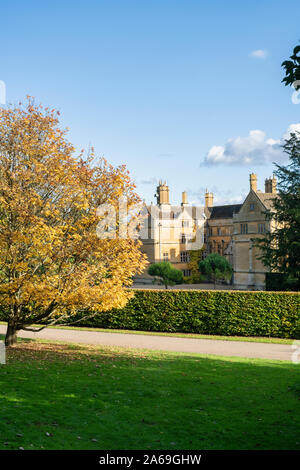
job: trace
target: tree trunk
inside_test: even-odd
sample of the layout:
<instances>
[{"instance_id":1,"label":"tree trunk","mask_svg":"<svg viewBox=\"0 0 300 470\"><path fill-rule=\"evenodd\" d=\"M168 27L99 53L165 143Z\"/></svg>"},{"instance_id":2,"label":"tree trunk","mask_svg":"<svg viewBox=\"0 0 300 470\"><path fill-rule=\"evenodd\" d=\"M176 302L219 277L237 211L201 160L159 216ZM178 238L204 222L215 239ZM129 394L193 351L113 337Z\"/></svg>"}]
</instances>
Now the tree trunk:
<instances>
[{"instance_id":1,"label":"tree trunk","mask_svg":"<svg viewBox=\"0 0 300 470\"><path fill-rule=\"evenodd\" d=\"M17 330L14 325L11 325L8 323L6 335L5 340L5 345L6 347L13 346L17 341Z\"/></svg>"}]
</instances>

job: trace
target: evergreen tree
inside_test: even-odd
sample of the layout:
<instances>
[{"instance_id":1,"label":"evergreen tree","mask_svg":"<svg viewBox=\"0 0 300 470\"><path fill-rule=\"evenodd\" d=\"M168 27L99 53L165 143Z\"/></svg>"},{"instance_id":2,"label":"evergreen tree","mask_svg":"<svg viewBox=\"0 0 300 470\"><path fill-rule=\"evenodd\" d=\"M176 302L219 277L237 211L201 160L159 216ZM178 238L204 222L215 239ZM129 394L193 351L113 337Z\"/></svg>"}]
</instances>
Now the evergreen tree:
<instances>
[{"instance_id":1,"label":"evergreen tree","mask_svg":"<svg viewBox=\"0 0 300 470\"><path fill-rule=\"evenodd\" d=\"M285 76L282 81L283 82L284 82L286 86L290 86L294 85L294 86L296 90L300 89L300 49L300 45L298 45L294 48L293 53L290 57L290 60L287 60L282 63L282 66L285 70ZM298 81L299 81L299 83L294 83Z\"/></svg>"},{"instance_id":2,"label":"evergreen tree","mask_svg":"<svg viewBox=\"0 0 300 470\"><path fill-rule=\"evenodd\" d=\"M168 262L161 262L150 265L148 269L148 274L157 277L159 283L164 285L166 289L172 285L179 284L183 282L183 275L182 271L175 268Z\"/></svg>"},{"instance_id":3,"label":"evergreen tree","mask_svg":"<svg viewBox=\"0 0 300 470\"><path fill-rule=\"evenodd\" d=\"M300 133L296 132L291 134L290 138L286 140L283 146L285 153L289 154L290 162L287 166L281 166L276 164L277 170L274 172L278 179L278 195L274 200L273 205L274 209L267 216L273 219L274 230L266 234L264 238L256 242L262 252L261 260L270 270L286 274L288 279L293 279L300 282Z\"/></svg>"},{"instance_id":4,"label":"evergreen tree","mask_svg":"<svg viewBox=\"0 0 300 470\"><path fill-rule=\"evenodd\" d=\"M212 253L199 263L199 268L200 272L208 277L208 279L213 281L216 288L216 281L221 280L230 279L232 275L232 268L230 264L226 258L217 253Z\"/></svg>"}]
</instances>

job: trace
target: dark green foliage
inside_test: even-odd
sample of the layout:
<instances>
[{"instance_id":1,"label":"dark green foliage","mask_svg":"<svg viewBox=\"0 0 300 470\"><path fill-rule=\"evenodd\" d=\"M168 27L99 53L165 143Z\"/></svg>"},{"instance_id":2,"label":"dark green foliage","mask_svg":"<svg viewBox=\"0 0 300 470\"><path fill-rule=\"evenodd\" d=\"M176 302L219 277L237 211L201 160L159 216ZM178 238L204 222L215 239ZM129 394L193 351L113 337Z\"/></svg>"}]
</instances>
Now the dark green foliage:
<instances>
[{"instance_id":1,"label":"dark green foliage","mask_svg":"<svg viewBox=\"0 0 300 470\"><path fill-rule=\"evenodd\" d=\"M223 280L230 279L232 275L232 268L228 260L217 253L212 253L199 263L199 269L202 274L206 275L208 279L216 283L216 280Z\"/></svg>"},{"instance_id":2,"label":"dark green foliage","mask_svg":"<svg viewBox=\"0 0 300 470\"><path fill-rule=\"evenodd\" d=\"M76 324L77 325L103 328L166 332L181 332L233 336L264 336L300 339L300 295L296 293L276 292L261 292L181 290L136 290L134 296L123 309L100 313L93 318ZM76 320L86 315L87 312L78 313Z\"/></svg>"},{"instance_id":3,"label":"dark green foliage","mask_svg":"<svg viewBox=\"0 0 300 470\"><path fill-rule=\"evenodd\" d=\"M256 241L256 245L260 247L262 254L260 258L265 266L283 276L272 276L272 272L266 279L267 285L267 289L277 288L277 282L279 289L280 278L282 282L282 290L294 290L299 289L300 281L300 136L299 131L291 134L290 138L286 140L283 146L284 150L290 157L290 164L286 166L280 166L276 164L277 170L274 172L278 179L278 185L279 191L278 196L274 201L274 210L269 213L268 217L272 218L276 223L276 230L268 233L263 239ZM296 90L300 89L300 45L297 45L294 49L290 59L281 63L284 69L286 74L282 81L287 86L294 86Z\"/></svg>"},{"instance_id":4,"label":"dark green foliage","mask_svg":"<svg viewBox=\"0 0 300 470\"><path fill-rule=\"evenodd\" d=\"M286 166L280 166L276 164L277 169L275 173L278 179L278 196L274 200L274 209L269 215L276 222L276 227L274 231L267 233L264 238L256 242L262 252L261 258L264 264L272 271L286 274L288 278L300 280L300 134L298 132L291 134L290 138L284 144L284 151L290 156L290 163Z\"/></svg>"},{"instance_id":5,"label":"dark green foliage","mask_svg":"<svg viewBox=\"0 0 300 470\"><path fill-rule=\"evenodd\" d=\"M300 82L300 45L298 45L294 48L292 56L291 54L290 59L291 60L287 60L282 63L282 66L285 70L285 76L282 81L283 82L284 82L286 86L292 86L298 79ZM300 84L299 84L294 88L299 89L300 89Z\"/></svg>"},{"instance_id":6,"label":"dark green foliage","mask_svg":"<svg viewBox=\"0 0 300 470\"><path fill-rule=\"evenodd\" d=\"M300 281L299 279L295 279L289 278L286 274L282 273L278 273L270 272L271 273L266 273L266 290L269 291L299 291L300 289Z\"/></svg>"},{"instance_id":7,"label":"dark green foliage","mask_svg":"<svg viewBox=\"0 0 300 470\"><path fill-rule=\"evenodd\" d=\"M183 282L183 272L173 267L170 263L165 261L166 262L161 262L150 265L148 269L148 274L157 278L159 283L165 285L166 289L172 285L179 284Z\"/></svg>"}]
</instances>

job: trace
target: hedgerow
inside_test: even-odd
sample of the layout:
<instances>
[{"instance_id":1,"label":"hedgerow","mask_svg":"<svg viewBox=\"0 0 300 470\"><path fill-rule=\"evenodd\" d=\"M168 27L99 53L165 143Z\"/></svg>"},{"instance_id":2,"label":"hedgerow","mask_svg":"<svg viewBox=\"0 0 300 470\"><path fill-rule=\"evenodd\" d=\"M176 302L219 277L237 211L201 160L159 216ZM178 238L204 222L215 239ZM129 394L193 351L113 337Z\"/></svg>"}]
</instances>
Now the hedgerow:
<instances>
[{"instance_id":1,"label":"hedgerow","mask_svg":"<svg viewBox=\"0 0 300 470\"><path fill-rule=\"evenodd\" d=\"M300 293L282 292L205 291L195 290L134 290L134 296L124 308L99 313L93 318L76 323L77 325L102 328L165 332L179 332L237 336L264 336L300 339ZM87 314L86 310L78 313L74 320L78 320Z\"/></svg>"}]
</instances>

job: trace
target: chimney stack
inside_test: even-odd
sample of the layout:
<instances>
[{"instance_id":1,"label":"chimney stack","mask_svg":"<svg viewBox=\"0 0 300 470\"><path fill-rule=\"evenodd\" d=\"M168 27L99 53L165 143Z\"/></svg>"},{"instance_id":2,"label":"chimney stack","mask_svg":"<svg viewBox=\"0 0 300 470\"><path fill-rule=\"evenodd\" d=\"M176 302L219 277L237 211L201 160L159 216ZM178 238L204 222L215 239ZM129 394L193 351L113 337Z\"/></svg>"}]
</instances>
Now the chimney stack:
<instances>
[{"instance_id":1,"label":"chimney stack","mask_svg":"<svg viewBox=\"0 0 300 470\"><path fill-rule=\"evenodd\" d=\"M187 193L185 190L183 193L182 191L182 201L181 205L184 206L182 205L186 205L188 204Z\"/></svg>"},{"instance_id":2,"label":"chimney stack","mask_svg":"<svg viewBox=\"0 0 300 470\"><path fill-rule=\"evenodd\" d=\"M275 177L273 175L272 179L271 177L265 180L265 193L270 193L274 194L277 193L277 187L276 189L277 182Z\"/></svg>"},{"instance_id":3,"label":"chimney stack","mask_svg":"<svg viewBox=\"0 0 300 470\"><path fill-rule=\"evenodd\" d=\"M169 204L169 188L165 182L163 183L160 179L158 187L157 188L156 199L157 197L157 204Z\"/></svg>"},{"instance_id":4,"label":"chimney stack","mask_svg":"<svg viewBox=\"0 0 300 470\"><path fill-rule=\"evenodd\" d=\"M213 193L209 192L206 189L205 198L205 207L213 207Z\"/></svg>"},{"instance_id":5,"label":"chimney stack","mask_svg":"<svg viewBox=\"0 0 300 470\"><path fill-rule=\"evenodd\" d=\"M257 190L257 175L253 173L251 173L250 176L250 190L252 190L256 192Z\"/></svg>"}]
</instances>

